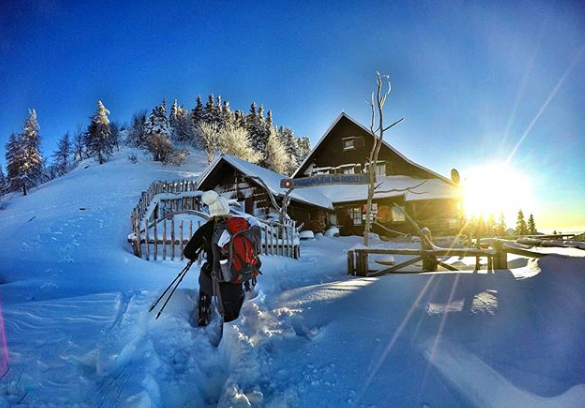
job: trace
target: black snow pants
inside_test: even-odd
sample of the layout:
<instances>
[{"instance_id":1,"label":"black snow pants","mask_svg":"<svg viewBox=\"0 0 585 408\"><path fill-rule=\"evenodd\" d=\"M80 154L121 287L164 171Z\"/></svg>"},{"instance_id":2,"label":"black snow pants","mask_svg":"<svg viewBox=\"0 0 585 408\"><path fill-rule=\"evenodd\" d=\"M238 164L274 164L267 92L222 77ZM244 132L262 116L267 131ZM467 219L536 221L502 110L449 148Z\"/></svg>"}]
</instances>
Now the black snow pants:
<instances>
[{"instance_id":1,"label":"black snow pants","mask_svg":"<svg viewBox=\"0 0 585 408\"><path fill-rule=\"evenodd\" d=\"M245 292L242 284L236 284L224 282L220 282L219 285L220 293L224 311L224 322L229 322L237 319L239 316L241 308L245 299ZM200 292L206 294L209 301L213 295L213 284L211 276L211 267L206 261L201 268L199 278Z\"/></svg>"}]
</instances>

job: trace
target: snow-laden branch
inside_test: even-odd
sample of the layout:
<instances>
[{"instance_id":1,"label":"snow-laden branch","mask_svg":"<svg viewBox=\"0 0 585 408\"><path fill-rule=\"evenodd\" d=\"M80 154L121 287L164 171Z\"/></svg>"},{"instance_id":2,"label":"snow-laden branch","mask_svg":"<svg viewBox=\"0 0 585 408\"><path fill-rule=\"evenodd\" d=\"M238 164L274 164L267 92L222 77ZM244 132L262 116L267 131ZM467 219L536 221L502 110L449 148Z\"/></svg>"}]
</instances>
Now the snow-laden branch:
<instances>
[{"instance_id":1,"label":"snow-laden branch","mask_svg":"<svg viewBox=\"0 0 585 408\"><path fill-rule=\"evenodd\" d=\"M414 186L401 189L377 190L382 184L383 183L379 183L374 189L375 193L382 193L401 192L411 192L409 193L420 195L429 193L425 191L421 192L412 191L415 189L425 184L428 180L424 180L424 181Z\"/></svg>"}]
</instances>

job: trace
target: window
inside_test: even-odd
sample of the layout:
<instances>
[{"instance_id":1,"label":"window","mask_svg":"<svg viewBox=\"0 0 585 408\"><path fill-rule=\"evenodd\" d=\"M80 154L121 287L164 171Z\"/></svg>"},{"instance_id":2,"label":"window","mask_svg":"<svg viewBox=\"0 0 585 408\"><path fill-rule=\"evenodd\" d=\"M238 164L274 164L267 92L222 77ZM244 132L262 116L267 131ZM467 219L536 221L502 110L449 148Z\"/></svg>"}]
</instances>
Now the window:
<instances>
[{"instance_id":1,"label":"window","mask_svg":"<svg viewBox=\"0 0 585 408\"><path fill-rule=\"evenodd\" d=\"M348 168L344 168L343 170L343 174L354 174L354 167L350 167Z\"/></svg>"},{"instance_id":2,"label":"window","mask_svg":"<svg viewBox=\"0 0 585 408\"><path fill-rule=\"evenodd\" d=\"M348 138L342 139L343 148L344 152L346 150L351 150L355 149L355 138L351 137L353 138Z\"/></svg>"},{"instance_id":3,"label":"window","mask_svg":"<svg viewBox=\"0 0 585 408\"><path fill-rule=\"evenodd\" d=\"M376 166L375 172L377 176L386 176L386 164L384 163L377 163Z\"/></svg>"},{"instance_id":4,"label":"window","mask_svg":"<svg viewBox=\"0 0 585 408\"><path fill-rule=\"evenodd\" d=\"M362 223L362 215L361 208L359 207L354 207L356 208L352 208L349 210L349 214L353 221L354 225L361 225Z\"/></svg>"},{"instance_id":5,"label":"window","mask_svg":"<svg viewBox=\"0 0 585 408\"><path fill-rule=\"evenodd\" d=\"M406 219L403 210L404 212L404 208L403 206L400 206L398 207L402 210L398 210L394 207L392 207L392 221L395 222L402 222L406 221Z\"/></svg>"},{"instance_id":6,"label":"window","mask_svg":"<svg viewBox=\"0 0 585 408\"><path fill-rule=\"evenodd\" d=\"M354 137L343 138L342 141L342 146L344 151L348 150L352 150L356 149L363 148L365 145L363 137L358 137L354 136Z\"/></svg>"}]
</instances>

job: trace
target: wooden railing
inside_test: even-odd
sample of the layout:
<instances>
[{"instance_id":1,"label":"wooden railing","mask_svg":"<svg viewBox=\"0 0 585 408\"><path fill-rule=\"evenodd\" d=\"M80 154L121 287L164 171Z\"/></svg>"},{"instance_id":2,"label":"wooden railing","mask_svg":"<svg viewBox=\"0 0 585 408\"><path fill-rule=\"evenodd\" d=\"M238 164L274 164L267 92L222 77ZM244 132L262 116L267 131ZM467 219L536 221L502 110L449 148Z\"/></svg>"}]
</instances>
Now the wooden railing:
<instances>
[{"instance_id":1,"label":"wooden railing","mask_svg":"<svg viewBox=\"0 0 585 408\"><path fill-rule=\"evenodd\" d=\"M459 269L436 259L443 256L476 257L476 270L480 269L479 258L483 257L487 258L487 271L499 270L508 268L507 253L525 257L538 258L546 256L548 254L532 251L528 249L515 247L509 242L502 240L494 240L491 248L440 248L435 246L431 247L422 244L420 249L369 248L355 248L347 252L348 274L360 276L377 276L389 273L416 273L421 271L398 271L412 264L422 261L422 272L434 272L438 270L437 265L452 271L459 271ZM382 270L373 271L369 270L368 261L368 256L373 254L396 255L408 255L414 258Z\"/></svg>"},{"instance_id":2,"label":"wooden railing","mask_svg":"<svg viewBox=\"0 0 585 408\"><path fill-rule=\"evenodd\" d=\"M209 216L205 211L201 202L201 196L203 192L196 190L196 185L193 181L157 182L151 184L148 190L143 192L137 205L132 212L131 219L132 232L128 236L128 241L132 246L134 254L147 260L167 260L184 259L183 250L195 232ZM261 224L261 254L284 256L298 259L300 255L300 242L295 221L289 219L284 223L260 220ZM180 220L175 217L179 215L195 216L200 220Z\"/></svg>"}]
</instances>

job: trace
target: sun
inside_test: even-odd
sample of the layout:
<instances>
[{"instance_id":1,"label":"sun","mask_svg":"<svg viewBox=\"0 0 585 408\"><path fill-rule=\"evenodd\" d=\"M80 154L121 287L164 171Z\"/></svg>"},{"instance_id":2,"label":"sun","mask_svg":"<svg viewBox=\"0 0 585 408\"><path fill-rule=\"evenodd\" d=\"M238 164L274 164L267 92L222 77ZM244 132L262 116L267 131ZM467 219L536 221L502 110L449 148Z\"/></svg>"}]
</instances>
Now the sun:
<instances>
[{"instance_id":1,"label":"sun","mask_svg":"<svg viewBox=\"0 0 585 408\"><path fill-rule=\"evenodd\" d=\"M462 172L462 179L461 183L463 195L465 213L468 218L472 216L488 218L492 213L496 218L503 213L508 225L512 225L516 217L518 210L528 213L534 212L536 203L533 197L530 178L505 163L495 163L488 165L474 167Z\"/></svg>"}]
</instances>

